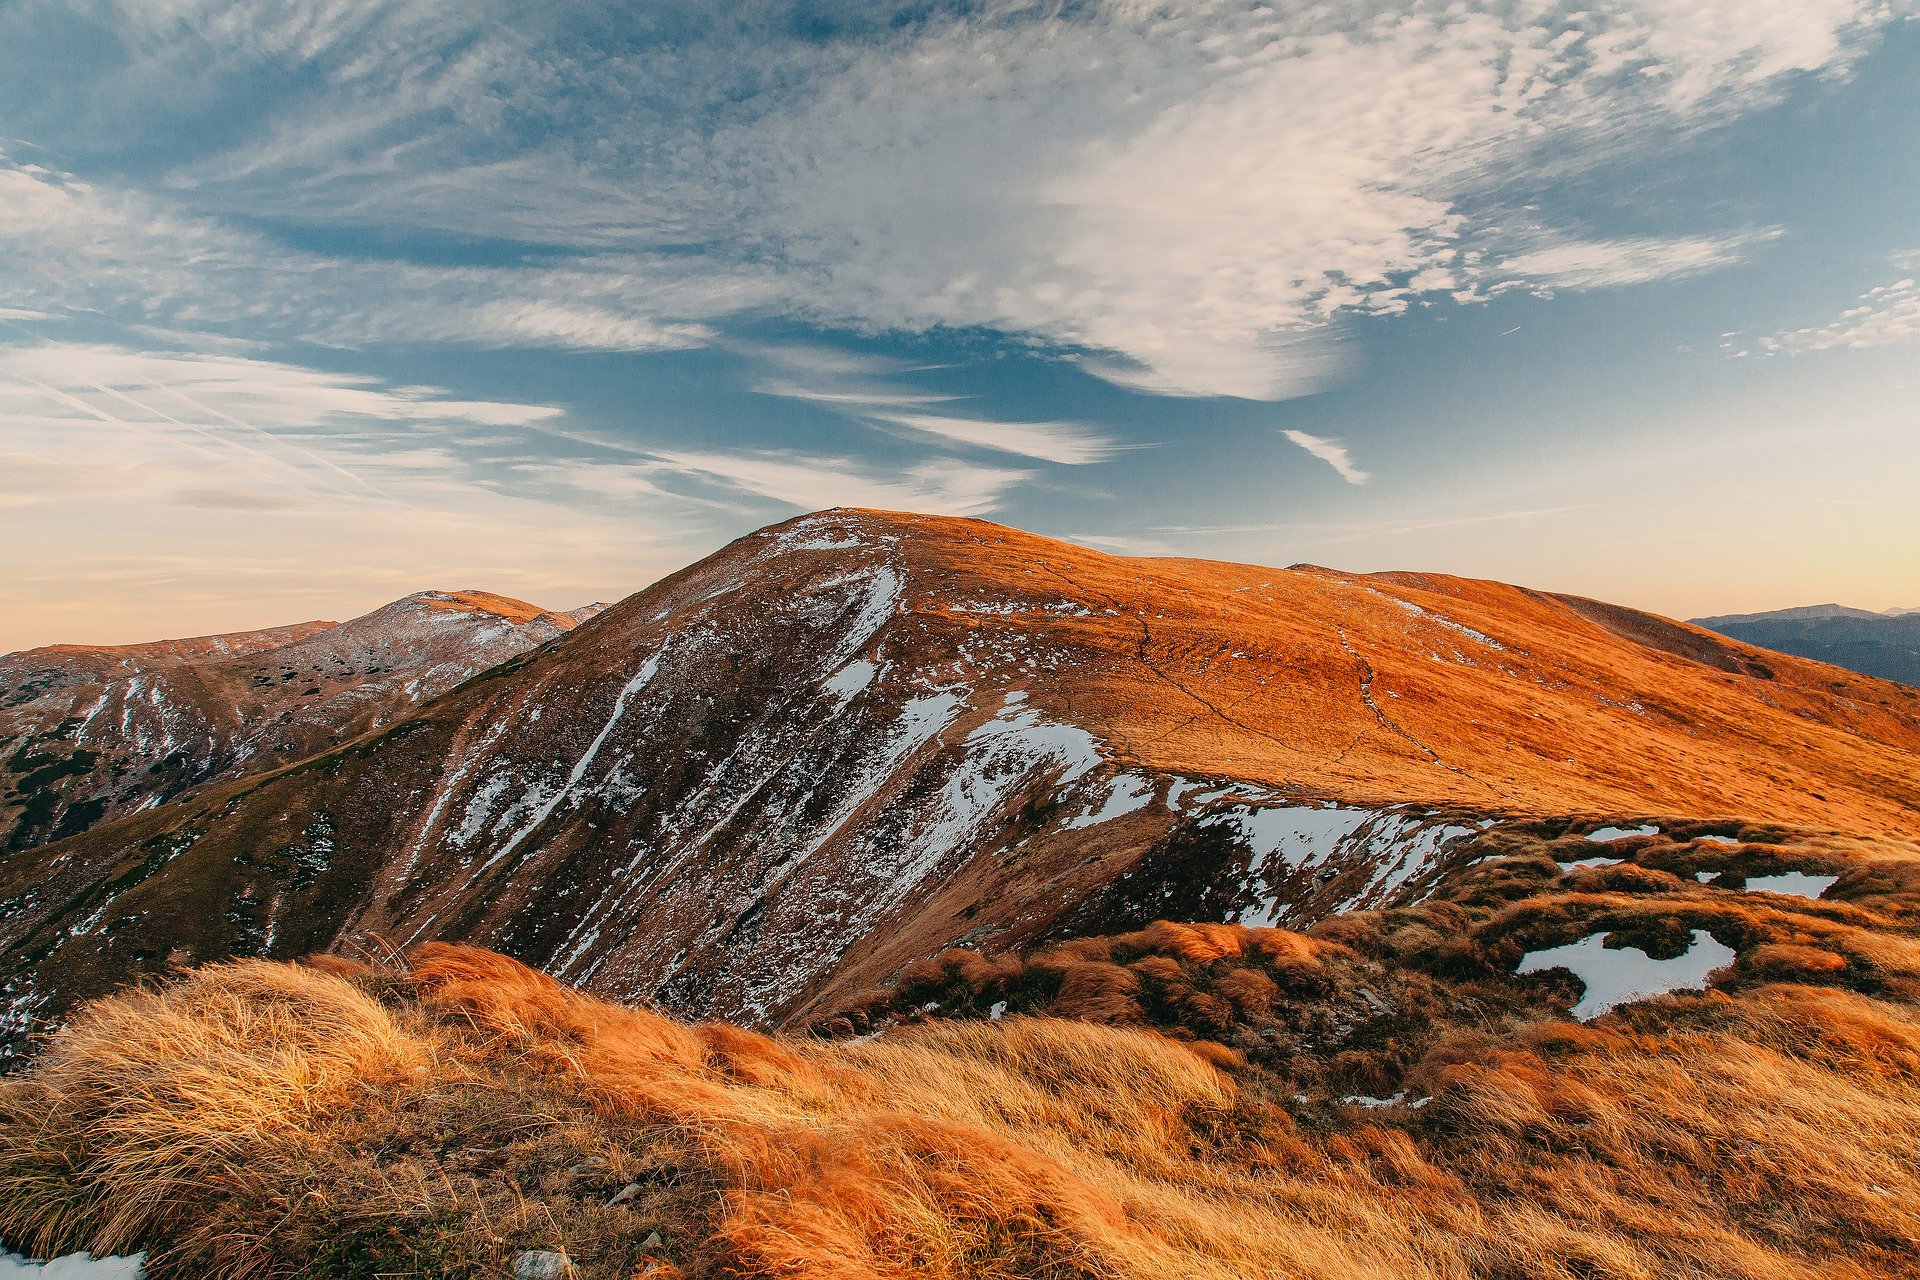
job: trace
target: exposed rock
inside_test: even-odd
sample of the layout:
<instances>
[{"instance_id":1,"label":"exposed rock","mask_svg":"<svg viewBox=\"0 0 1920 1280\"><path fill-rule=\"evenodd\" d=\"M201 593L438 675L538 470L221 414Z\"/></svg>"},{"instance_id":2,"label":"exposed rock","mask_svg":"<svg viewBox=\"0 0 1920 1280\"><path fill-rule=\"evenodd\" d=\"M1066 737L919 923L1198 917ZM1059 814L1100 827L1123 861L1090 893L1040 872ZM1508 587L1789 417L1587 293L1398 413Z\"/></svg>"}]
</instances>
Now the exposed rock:
<instances>
[{"instance_id":1,"label":"exposed rock","mask_svg":"<svg viewBox=\"0 0 1920 1280\"><path fill-rule=\"evenodd\" d=\"M526 1250L516 1254L512 1261L511 1269L514 1280L565 1280L575 1274L573 1265L567 1255L561 1252L542 1250Z\"/></svg>"}]
</instances>

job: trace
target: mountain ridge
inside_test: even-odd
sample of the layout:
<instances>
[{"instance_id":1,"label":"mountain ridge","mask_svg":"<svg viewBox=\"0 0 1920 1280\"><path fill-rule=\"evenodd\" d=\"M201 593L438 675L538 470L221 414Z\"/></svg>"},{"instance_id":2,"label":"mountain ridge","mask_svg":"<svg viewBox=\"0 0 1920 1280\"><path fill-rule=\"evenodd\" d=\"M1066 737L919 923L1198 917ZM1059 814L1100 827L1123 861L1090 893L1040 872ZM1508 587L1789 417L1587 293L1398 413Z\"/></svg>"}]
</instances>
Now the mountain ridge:
<instances>
[{"instance_id":1,"label":"mountain ridge","mask_svg":"<svg viewBox=\"0 0 1920 1280\"><path fill-rule=\"evenodd\" d=\"M1720 616L1694 620L1699 625L1755 645L1913 686L1920 685L1920 610L1893 610L1877 613L1834 605L1819 605L1754 614Z\"/></svg>"},{"instance_id":2,"label":"mountain ridge","mask_svg":"<svg viewBox=\"0 0 1920 1280\"><path fill-rule=\"evenodd\" d=\"M1675 621L1475 580L1117 558L980 521L840 509L760 530L610 608L585 627L493 667L383 727L304 760L66 840L0 878L15 1025L143 969L231 954L300 955L359 937L480 942L618 999L658 998L685 1012L777 1025L817 1013L943 945L1009 946L1059 930L1135 927L1171 901L1213 918L1293 925L1418 894L1480 835L1508 820L1551 817L1561 830L1648 821L1735 836L1751 822L1858 832L1910 830L1920 809L1920 694L1750 648Z\"/></svg>"},{"instance_id":3,"label":"mountain ridge","mask_svg":"<svg viewBox=\"0 0 1920 1280\"><path fill-rule=\"evenodd\" d=\"M0 739L13 785L0 800L0 845L17 849L75 833L198 785L253 771L276 759L297 759L384 722L476 672L572 629L576 618L492 593L472 591L419 591L345 623L315 621L250 631L114 646L57 645L0 655Z\"/></svg>"}]
</instances>

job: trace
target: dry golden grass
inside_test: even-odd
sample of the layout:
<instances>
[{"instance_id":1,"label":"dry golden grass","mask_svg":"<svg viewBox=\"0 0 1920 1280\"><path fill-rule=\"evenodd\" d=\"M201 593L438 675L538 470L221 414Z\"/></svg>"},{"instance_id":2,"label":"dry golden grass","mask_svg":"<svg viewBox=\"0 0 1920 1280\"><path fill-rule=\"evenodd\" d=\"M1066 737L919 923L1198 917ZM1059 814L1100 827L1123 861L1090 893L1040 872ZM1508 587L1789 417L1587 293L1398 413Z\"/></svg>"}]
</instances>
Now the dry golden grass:
<instances>
[{"instance_id":1,"label":"dry golden grass","mask_svg":"<svg viewBox=\"0 0 1920 1280\"><path fill-rule=\"evenodd\" d=\"M903 970L897 987L830 1023L886 1033L837 1041L775 1037L608 1004L487 951L431 943L396 965L230 963L92 1003L20 1079L0 1083L0 1237L34 1251L150 1249L154 1277L495 1276L524 1248L563 1249L584 1277L784 1277L826 1280L1228 1280L1255 1277L1403 1280L1767 1280L1920 1276L1920 862L1906 843L1791 839L1726 846L1662 837L1620 844L1624 866L1565 870L1551 856L1580 850L1548 835L1513 839L1419 907L1337 918L1311 934L1165 922L1119 937L1073 939L1018 958L953 951ZM1577 991L1562 977L1512 975L1520 952L1606 929L1657 951L1703 927L1740 954L1711 991L1633 1004L1587 1026L1563 1017ZM1826 901L1704 887L1696 871L1734 880L1794 866L1841 876Z\"/></svg>"},{"instance_id":2,"label":"dry golden grass","mask_svg":"<svg viewBox=\"0 0 1920 1280\"><path fill-rule=\"evenodd\" d=\"M403 972L244 963L200 969L170 988L96 1001L0 1099L0 1235L35 1250L151 1248L153 1276L498 1276L518 1248L563 1248L586 1276L1026 1279L1461 1278L1865 1277L1920 1274L1920 1025L1909 1008L1842 990L1764 984L1734 996L1670 997L1595 1027L1539 1018L1499 1031L1447 1027L1402 1082L1430 1103L1368 1110L1321 1098L1291 1113L1262 1072L1228 1070L1154 1031L1049 1017L924 1023L852 1045L781 1039L604 1004L486 951L431 945ZM1341 965L1343 949L1288 934L1160 926L1152 952L1174 964Z\"/></svg>"}]
</instances>

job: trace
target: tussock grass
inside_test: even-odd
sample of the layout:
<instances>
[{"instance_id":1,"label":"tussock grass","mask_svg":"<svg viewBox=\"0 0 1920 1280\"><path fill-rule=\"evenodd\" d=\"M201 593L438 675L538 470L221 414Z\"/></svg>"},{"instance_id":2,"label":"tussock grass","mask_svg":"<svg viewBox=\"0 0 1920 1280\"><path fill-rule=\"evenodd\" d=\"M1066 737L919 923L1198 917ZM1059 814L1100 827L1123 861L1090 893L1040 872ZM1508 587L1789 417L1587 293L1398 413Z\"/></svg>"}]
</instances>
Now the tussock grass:
<instances>
[{"instance_id":1,"label":"tussock grass","mask_svg":"<svg viewBox=\"0 0 1920 1280\"><path fill-rule=\"evenodd\" d=\"M987 1280L1351 1280L1767 1280L1920 1276L1920 1018L1906 982L1914 924L1905 862L1844 865L1860 897L1813 904L1707 889L1660 863L1709 851L1655 841L1603 885L1524 849L1462 877L1448 900L1337 921L1313 935L1165 922L1131 935L1071 940L1019 957L952 952L902 972L900 988L834 1022L886 1031L840 1041L770 1036L604 1003L484 950L430 944L394 966L228 964L90 1004L23 1078L0 1083L0 1236L34 1250L149 1248L154 1277L500 1276L521 1248L562 1249L583 1276ZM1518 946L1604 925L1644 937L1706 917L1742 954L1716 990L1635 1004L1586 1026L1565 1020L1567 983L1510 976ZM955 1017L905 1018L929 992ZM1745 847L1717 855L1763 862L1782 853Z\"/></svg>"}]
</instances>

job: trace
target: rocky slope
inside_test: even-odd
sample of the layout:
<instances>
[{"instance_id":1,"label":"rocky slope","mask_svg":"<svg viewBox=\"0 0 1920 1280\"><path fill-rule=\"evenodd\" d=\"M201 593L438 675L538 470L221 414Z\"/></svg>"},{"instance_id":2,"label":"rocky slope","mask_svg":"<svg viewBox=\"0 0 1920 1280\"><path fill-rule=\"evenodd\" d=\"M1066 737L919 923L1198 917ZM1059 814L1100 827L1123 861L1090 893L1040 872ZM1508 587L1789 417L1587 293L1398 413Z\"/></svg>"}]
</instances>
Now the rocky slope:
<instances>
[{"instance_id":1,"label":"rocky slope","mask_svg":"<svg viewBox=\"0 0 1920 1280\"><path fill-rule=\"evenodd\" d=\"M1732 838L1760 822L1867 833L1912 831L1920 817L1920 692L1759 651L1682 624L1600 604L1454 578L1117 558L976 521L836 510L756 533L378 731L270 775L213 788L10 861L0 885L0 949L13 963L5 995L12 1032L143 969L232 954L297 955L360 938L475 940L597 991L770 1026L805 1020L945 945L1002 948L1049 935L1131 929L1159 916L1303 925L1342 909L1416 899L1507 822L1585 833L1610 823Z\"/></svg>"},{"instance_id":2,"label":"rocky slope","mask_svg":"<svg viewBox=\"0 0 1920 1280\"><path fill-rule=\"evenodd\" d=\"M77 833L107 820L156 806L197 785L273 769L375 728L483 670L570 630L582 618L484 592L421 592L346 623L312 622L253 632L113 647L56 646L0 656L0 742L6 787L0 798L0 847L17 850Z\"/></svg>"}]
</instances>

